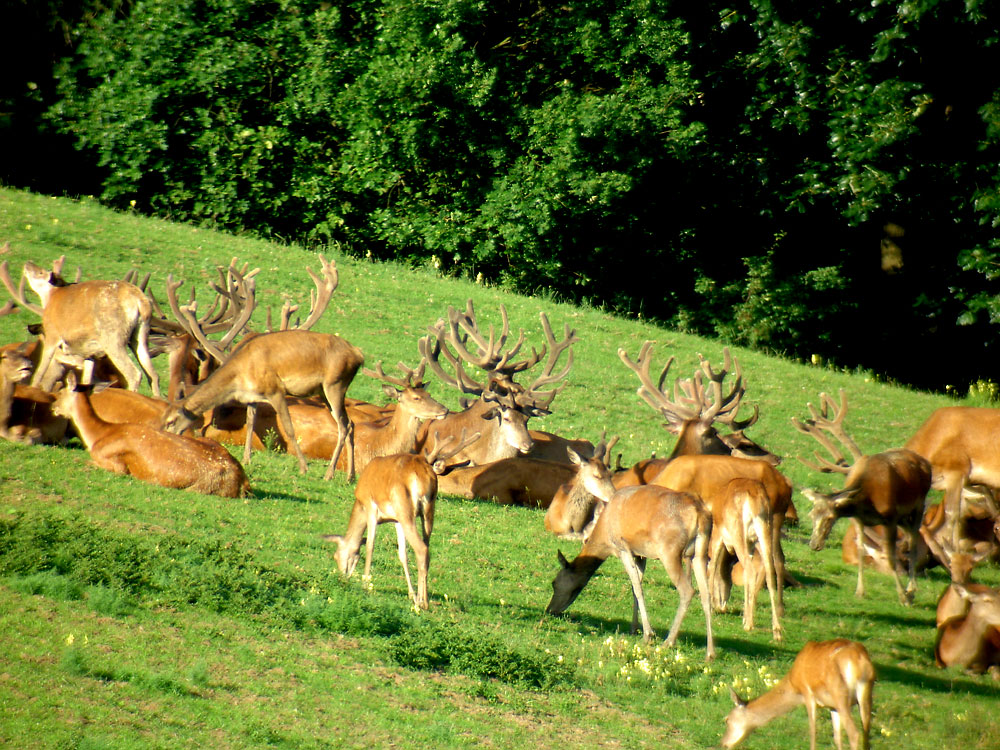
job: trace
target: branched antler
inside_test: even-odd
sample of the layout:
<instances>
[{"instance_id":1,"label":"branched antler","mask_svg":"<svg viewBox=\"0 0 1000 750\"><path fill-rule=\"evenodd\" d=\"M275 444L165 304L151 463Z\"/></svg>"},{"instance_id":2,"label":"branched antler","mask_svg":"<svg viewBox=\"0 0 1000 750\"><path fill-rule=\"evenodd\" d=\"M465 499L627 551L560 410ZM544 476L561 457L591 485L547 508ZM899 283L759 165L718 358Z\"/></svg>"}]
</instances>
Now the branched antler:
<instances>
[{"instance_id":1,"label":"branched antler","mask_svg":"<svg viewBox=\"0 0 1000 750\"><path fill-rule=\"evenodd\" d=\"M803 422L793 417L792 424L799 432L811 436L824 447L833 459L832 463L817 451L813 453L817 463L798 457L801 462L814 470L826 473L848 473L852 467L864 454L843 428L843 421L847 412L846 392L840 388L840 406L825 392L820 394L820 403L821 407L818 411L811 402L807 404L811 417ZM824 432L837 439L851 454L853 461L849 464L840 449L836 447L829 437Z\"/></svg>"}]
</instances>

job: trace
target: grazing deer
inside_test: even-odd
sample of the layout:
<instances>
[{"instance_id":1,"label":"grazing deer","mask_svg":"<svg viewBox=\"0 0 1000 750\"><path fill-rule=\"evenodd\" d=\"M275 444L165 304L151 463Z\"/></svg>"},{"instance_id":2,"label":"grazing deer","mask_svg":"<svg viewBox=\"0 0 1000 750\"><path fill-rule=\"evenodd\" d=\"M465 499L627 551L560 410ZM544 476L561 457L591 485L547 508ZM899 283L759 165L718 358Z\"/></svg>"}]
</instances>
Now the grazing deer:
<instances>
[{"instance_id":1,"label":"grazing deer","mask_svg":"<svg viewBox=\"0 0 1000 750\"><path fill-rule=\"evenodd\" d=\"M402 565L410 597L418 608L428 609L429 544L433 525L438 476L448 471L447 462L467 444L479 439L477 433L466 439L464 433L457 443L450 437L430 447L426 455L414 454L400 454L373 458L361 472L355 491L355 501L345 535L327 535L324 539L339 544L335 556L339 571L348 578L353 574L360 556L360 548L367 528L366 560L364 578L369 581L377 525L385 522L394 522L396 526L399 558ZM417 563L418 583L416 595L413 588L408 566L406 542L413 548ZM420 518L422 530L418 533L415 521Z\"/></svg>"},{"instance_id":2,"label":"grazing deer","mask_svg":"<svg viewBox=\"0 0 1000 750\"><path fill-rule=\"evenodd\" d=\"M939 667L959 666L972 672L981 673L988 670L995 679L1000 679L1000 591L983 586L952 584L950 588L955 596L963 600L966 606L964 614L950 617L938 625L937 638L935 646L935 660Z\"/></svg>"},{"instance_id":3,"label":"grazing deer","mask_svg":"<svg viewBox=\"0 0 1000 750\"><path fill-rule=\"evenodd\" d=\"M338 440L325 476L331 478L342 448L347 447L349 479L354 480L354 445L351 424L347 416L344 403L346 391L364 360L362 352L339 336L293 329L258 335L242 343L227 360L179 404L169 407L163 418L163 429L179 434L189 427L206 411L231 401L252 405L258 402L267 402L274 408L283 429L297 456L301 473L307 472L306 460L296 438L285 395L309 395L321 389L338 426ZM253 414L251 410L247 420L252 437ZM249 450L244 451L244 461L249 461Z\"/></svg>"},{"instance_id":4,"label":"grazing deer","mask_svg":"<svg viewBox=\"0 0 1000 750\"><path fill-rule=\"evenodd\" d=\"M675 358L670 356L656 383L650 375L653 341L645 341L634 363L623 348L617 351L622 362L638 376L641 384L637 391L638 396L649 406L665 418L668 429L678 436L671 455L660 459L646 459L644 467L635 466L637 474L654 475L673 459L682 455L726 455L764 460L773 465L778 465L782 459L747 438L743 432L757 421L760 412L755 405L752 417L744 420L736 419L745 391L741 367L725 347L723 368L717 373L705 358L699 354L700 366L692 378L675 380L672 399L664 383ZM736 380L727 394L723 395L722 384L733 367ZM732 431L723 435L715 428L715 422L724 425ZM706 377L709 384L709 391L705 385ZM640 477L634 477L637 484Z\"/></svg>"},{"instance_id":5,"label":"grazing deer","mask_svg":"<svg viewBox=\"0 0 1000 750\"><path fill-rule=\"evenodd\" d=\"M71 371L66 378L66 386L57 392L54 412L70 419L96 466L113 472L171 488L185 489L228 497L242 497L251 493L244 469L224 447L211 440L167 433L143 424L113 424L97 416L86 393L76 390L76 377Z\"/></svg>"},{"instance_id":6,"label":"grazing deer","mask_svg":"<svg viewBox=\"0 0 1000 750\"><path fill-rule=\"evenodd\" d=\"M15 291L6 262L0 265L0 279L20 305L41 316L43 349L31 383L50 391L61 373L51 366L54 362L83 368L85 382L90 382L95 358L105 354L125 379L129 390L137 390L142 378L142 372L130 359L128 349L132 349L147 376L154 395L159 396L159 378L153 366L148 347L152 308L149 300L140 288L126 281L90 281L67 284L57 275L63 263L61 258L50 271L29 261L25 263L22 277L41 300L41 307L26 302L22 283Z\"/></svg>"},{"instance_id":7,"label":"grazing deer","mask_svg":"<svg viewBox=\"0 0 1000 750\"><path fill-rule=\"evenodd\" d=\"M608 461L617 437L606 445L603 434L600 442L586 458L571 448L566 449L568 457L577 468L573 480L560 486L546 512L544 519L545 529L561 538L585 540L604 507L616 490L612 482Z\"/></svg>"},{"instance_id":8,"label":"grazing deer","mask_svg":"<svg viewBox=\"0 0 1000 750\"><path fill-rule=\"evenodd\" d=\"M841 723L845 726L851 750L863 749L868 750L872 710L873 687L876 676L870 656L862 644L844 639L835 639L821 642L808 641L795 659L789 672L769 691L748 703L730 689L736 706L726 718L726 730L721 741L723 748L732 748L756 729L802 705L806 706L810 729L810 750L816 749L816 707L830 708L834 737L838 750L842 750ZM853 705L858 705L862 727L860 735L851 715Z\"/></svg>"},{"instance_id":9,"label":"grazing deer","mask_svg":"<svg viewBox=\"0 0 1000 750\"><path fill-rule=\"evenodd\" d=\"M715 653L707 579L708 548L711 531L711 516L696 496L650 485L622 489L615 493L595 524L579 555L571 563L559 552L560 570L553 582L553 595L546 609L548 614L559 615L570 606L603 562L613 554L620 558L630 579L633 595L632 634L636 632L641 617L644 641L649 642L655 635L648 619L642 587L642 580L647 558L660 558L679 594L679 605L664 645L672 647L676 641L680 626L694 593L685 564L692 563L706 621L707 639L707 660L714 659Z\"/></svg>"},{"instance_id":10,"label":"grazing deer","mask_svg":"<svg viewBox=\"0 0 1000 750\"><path fill-rule=\"evenodd\" d=\"M844 429L843 422L847 412L846 394L842 389L839 407L825 392L820 395L821 411L808 404L811 416L805 423L793 418L793 425L800 431L816 439L833 457L833 463L816 453L816 463L799 458L808 466L818 471L846 474L844 489L832 495L823 495L807 488L803 493L814 505L809 515L814 523L809 547L815 551L821 550L836 520L843 517L853 518L856 527L882 525L886 527L886 554L900 601L906 606L912 604L914 594L919 530L924 513L925 498L931 483L931 465L912 450L898 449L865 456ZM897 527L901 527L910 537L908 586L904 592L897 569L896 541ZM856 596L864 596L863 567L864 555L859 555ZM848 464L842 453L824 433L836 438L852 455L854 463Z\"/></svg>"},{"instance_id":11,"label":"grazing deer","mask_svg":"<svg viewBox=\"0 0 1000 750\"><path fill-rule=\"evenodd\" d=\"M421 355L428 360L431 368L442 381L477 399L470 403L466 400L464 411L449 414L444 420L427 423L418 445L434 436L458 435L463 429L482 433L480 440L468 447L458 459L473 465L483 465L532 451L533 442L526 425L529 417L549 414L548 407L565 384L546 391L541 390L565 378L573 364L572 346L577 340L575 333L566 326L563 340L557 342L545 313L539 313L546 341L541 351L521 360L515 359L526 337L522 329L518 341L504 352L509 332L509 323L505 307L501 306L502 325L499 337L491 325L488 336L480 332L473 305L469 299L465 313L449 307L447 320L439 320L418 343ZM515 382L512 377L533 367L545 357L547 352L548 356L542 371L527 388ZM478 368L486 374L481 383L466 373L462 363ZM563 352L568 350L567 363L559 373L553 372ZM444 356L456 374L450 376L440 361Z\"/></svg>"},{"instance_id":12,"label":"grazing deer","mask_svg":"<svg viewBox=\"0 0 1000 750\"><path fill-rule=\"evenodd\" d=\"M724 551L735 555L747 570L751 560L750 550L754 549L754 556L760 557L771 603L773 640L782 641L782 631L776 598L777 589L776 566L772 544L775 537L771 501L763 484L754 479L738 478L730 481L722 495L714 499L712 507L713 525L710 553L711 560L710 585L713 592L719 588ZM753 630L757 591L753 576L748 576L744 586L743 628L748 631Z\"/></svg>"},{"instance_id":13,"label":"grazing deer","mask_svg":"<svg viewBox=\"0 0 1000 750\"><path fill-rule=\"evenodd\" d=\"M715 500L722 497L732 479L743 478L755 480L763 485L771 503L772 525L772 548L776 566L777 584L777 615L784 616L783 593L786 576L785 560L781 542L781 531L785 518L793 507L791 499L792 491L791 484L776 468L766 461L741 458L729 455L686 455L675 458L652 480L652 484L667 487L676 491L693 493L701 498L709 512L713 512ZM721 578L725 585L713 593L715 607L724 608L729 595L729 580Z\"/></svg>"},{"instance_id":14,"label":"grazing deer","mask_svg":"<svg viewBox=\"0 0 1000 750\"><path fill-rule=\"evenodd\" d=\"M943 512L930 530L934 532L943 527L950 533L952 546L958 549L961 536L960 522L966 515L964 509L966 491L973 485L981 485L995 515L997 510L992 493L1000 490L1000 445L995 436L1000 433L1000 409L957 407L939 407L932 414L904 446L929 461L932 474L932 488L944 491Z\"/></svg>"}]
</instances>

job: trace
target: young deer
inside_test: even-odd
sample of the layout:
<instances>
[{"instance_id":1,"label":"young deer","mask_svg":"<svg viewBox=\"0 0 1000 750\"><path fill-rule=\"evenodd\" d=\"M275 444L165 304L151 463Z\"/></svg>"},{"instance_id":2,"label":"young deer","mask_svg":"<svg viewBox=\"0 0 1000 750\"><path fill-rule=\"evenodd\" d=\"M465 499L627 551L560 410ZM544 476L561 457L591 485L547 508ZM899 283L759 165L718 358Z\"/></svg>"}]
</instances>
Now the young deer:
<instances>
[{"instance_id":1,"label":"young deer","mask_svg":"<svg viewBox=\"0 0 1000 750\"><path fill-rule=\"evenodd\" d=\"M738 478L729 482L724 493L714 501L712 508L713 524L710 554L711 559L710 586L714 592L718 587L726 553L735 554L746 570L751 569L750 549L761 559L771 605L773 640L782 641L782 631L776 598L777 590L776 568L772 544L774 537L772 505L763 484L754 479ZM748 575L745 580L744 593L743 627L748 631L753 629L758 586L755 575Z\"/></svg>"},{"instance_id":2,"label":"young deer","mask_svg":"<svg viewBox=\"0 0 1000 750\"><path fill-rule=\"evenodd\" d=\"M448 470L447 461L481 436L477 433L466 439L464 431L456 444L452 436L434 445L426 454L404 454L376 457L361 471L355 491L355 500L346 532L342 535L328 535L323 539L338 543L335 559L342 574L349 577L353 574L360 556L360 548L367 530L366 558L364 579L369 581L373 556L376 527L381 523L393 521L396 526L399 558L403 568L409 595L416 606L425 609L429 607L428 590L429 544L432 531L437 489L437 477ZM418 585L415 595L409 571L406 547L407 542L413 548L417 563ZM420 518L422 529L418 534L416 520Z\"/></svg>"},{"instance_id":3,"label":"young deer","mask_svg":"<svg viewBox=\"0 0 1000 750\"><path fill-rule=\"evenodd\" d=\"M94 464L103 469L163 486L229 497L242 497L251 493L243 467L224 447L209 439L170 434L143 424L113 424L97 416L86 393L76 390L76 377L72 372L67 375L65 387L57 392L54 412L72 421Z\"/></svg>"},{"instance_id":4,"label":"young deer","mask_svg":"<svg viewBox=\"0 0 1000 750\"><path fill-rule=\"evenodd\" d=\"M811 418L803 423L793 417L792 423L799 431L816 439L833 457L832 463L816 454L817 464L799 458L809 467L822 472L835 472L845 474L844 490L826 496L806 488L803 493L814 505L809 515L814 523L809 547L815 551L822 549L835 522L842 517L853 518L857 526L885 525L887 562L893 575L900 602L906 606L912 604L916 583L915 578L919 531L923 517L926 496L931 484L931 467L928 461L911 450L897 449L865 456L844 429L842 423L847 411L846 395L842 389L839 407L826 393L820 394L822 410L818 411L809 403ZM897 569L896 543L898 526L910 536L909 561L909 582L904 592ZM843 455L824 433L828 433L844 445L853 456L854 463L849 465ZM864 596L863 567L864 555L859 555L856 596Z\"/></svg>"},{"instance_id":5,"label":"young deer","mask_svg":"<svg viewBox=\"0 0 1000 750\"><path fill-rule=\"evenodd\" d=\"M579 555L570 563L559 551L558 558L562 568L553 581L553 595L546 609L547 614L559 615L571 605L604 561L613 554L620 558L629 576L633 593L632 633L636 632L640 616L645 642L656 635L649 624L642 587L642 578L648 557L660 559L679 593L680 601L665 644L670 647L675 643L680 626L694 593L685 564L692 562L706 622L707 638L707 661L715 657L707 576L708 549L712 517L696 496L650 485L622 489L615 493L595 524Z\"/></svg>"},{"instance_id":6,"label":"young deer","mask_svg":"<svg viewBox=\"0 0 1000 750\"><path fill-rule=\"evenodd\" d=\"M834 737L838 750L842 750L841 722L844 722L851 750L858 750L859 739L864 750L869 748L873 685L875 680L875 671L867 650L859 643L843 639L819 642L807 642L795 659L789 672L770 691L747 703L730 689L736 706L726 718L726 730L721 741L723 748L732 748L753 731L801 705L805 705L809 720L811 750L816 748L816 707L830 708ZM854 704L859 706L862 729L860 735L850 713Z\"/></svg>"},{"instance_id":7,"label":"young deer","mask_svg":"<svg viewBox=\"0 0 1000 750\"><path fill-rule=\"evenodd\" d=\"M604 506L615 492L608 463L611 450L618 437L605 445L604 435L587 459L568 446L566 450L569 459L577 468L573 480L560 486L546 512L544 520L545 529L564 539L586 539Z\"/></svg>"}]
</instances>

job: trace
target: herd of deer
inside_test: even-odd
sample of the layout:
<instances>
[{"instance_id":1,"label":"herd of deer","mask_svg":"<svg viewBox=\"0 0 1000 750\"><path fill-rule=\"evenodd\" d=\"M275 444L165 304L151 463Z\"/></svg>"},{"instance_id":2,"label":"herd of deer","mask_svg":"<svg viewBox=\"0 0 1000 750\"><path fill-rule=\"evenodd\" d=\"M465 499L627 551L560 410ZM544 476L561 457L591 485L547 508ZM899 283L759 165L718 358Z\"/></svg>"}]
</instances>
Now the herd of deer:
<instances>
[{"instance_id":1,"label":"herd of deer","mask_svg":"<svg viewBox=\"0 0 1000 750\"><path fill-rule=\"evenodd\" d=\"M744 432L759 416L736 420L745 391L741 368L728 352L718 372L703 357L693 376L665 385L673 356L655 380L651 375L652 342L645 343L634 361L620 348L620 360L639 377L638 397L662 416L677 439L671 455L612 469L611 454L617 438L595 444L528 429L528 418L547 414L572 367L576 334L567 325L560 341L541 312L545 346L523 355L524 332L509 345L509 320L501 306L501 329L480 330L471 300L464 311L452 308L418 341L419 365L393 378L378 365L362 372L383 382L389 405L380 407L345 395L365 359L361 351L339 336L312 331L339 283L336 266L321 257L321 272L308 271L315 287L306 321L291 325L297 306L285 303L275 324L268 310L265 332L251 331L257 269L221 266L213 303L200 315L193 289L186 305L177 298L183 282L167 277L169 318L135 275L110 281L63 281L61 258L49 270L28 262L16 287L4 261L0 279L12 297L0 314L23 308L41 317L37 339L0 348L0 437L20 443L63 443L70 424L98 467L162 485L231 497L251 493L244 466L255 448L274 443L295 455L303 473L309 457L328 461L326 479L339 469L358 482L347 532L326 538L337 543L335 558L342 574L353 574L367 530L366 577L370 573L376 525L394 521L407 587L416 607L428 607L429 546L437 492L543 507L547 531L584 544L572 562L562 556L547 613L565 612L608 556L621 558L634 592L632 629L652 639L641 583L650 557L661 560L681 597L666 643L673 645L697 583L707 631L707 658L713 658L712 612L725 609L734 581L744 587L743 627L753 629L757 593L766 585L770 599L772 637L783 638L785 562L781 541L784 519L797 520L790 483L776 468L781 459L750 440ZM954 580L939 600L936 663L1000 674L1000 591L968 582L973 567L983 559L1000 557L1000 522L994 494L1000 487L1000 410L951 407L936 410L903 448L865 456L844 429L846 396L838 402L825 394L797 429L815 439L830 456L803 462L817 471L844 473L844 489L829 495L801 490L813 504L811 548L820 550L838 517L854 520L843 546L844 559L858 566L857 596L862 595L865 562L894 576L901 603L911 605L919 567L944 564ZM830 708L838 749L843 718L851 747L868 744L874 671L865 647L848 640L806 644L787 675L772 691L748 703L737 697L722 744L729 748L762 724L798 705L806 705L815 748L815 706ZM427 393L425 368L463 394L463 411L451 412ZM168 354L168 399L162 400L153 355ZM406 543L415 551L418 575L416 593L409 578ZM130 348L144 371L154 397L137 394L142 374L129 357ZM940 505L924 505L931 486L945 492ZM906 589L901 585L898 552L908 556ZM853 704L861 706L861 734L849 716ZM242 463L220 442L244 446ZM542 365L527 387L514 379ZM125 386L95 389L95 379ZM42 304L27 300L26 283Z\"/></svg>"}]
</instances>

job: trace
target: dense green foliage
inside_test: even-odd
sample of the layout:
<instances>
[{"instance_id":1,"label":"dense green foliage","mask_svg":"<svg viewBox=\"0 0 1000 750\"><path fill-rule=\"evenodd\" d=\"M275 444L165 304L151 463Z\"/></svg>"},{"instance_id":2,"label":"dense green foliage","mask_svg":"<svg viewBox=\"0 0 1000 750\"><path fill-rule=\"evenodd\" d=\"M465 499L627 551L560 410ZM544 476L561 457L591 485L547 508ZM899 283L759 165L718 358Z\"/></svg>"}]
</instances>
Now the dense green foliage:
<instances>
[{"instance_id":1,"label":"dense green foliage","mask_svg":"<svg viewBox=\"0 0 1000 750\"><path fill-rule=\"evenodd\" d=\"M835 2L818 5L750 0L734 4L588 0L568 5L438 1L144 0L102 13L83 13L75 55L58 68L58 92L49 92L49 125L74 138L101 174L103 199L170 217L320 243L337 241L356 254L430 264L447 274L486 277L522 291L550 290L561 296L666 321L680 328L798 357L817 355L936 387L989 377L1000 299L996 289L1000 68L995 63L1000 17L984 2Z\"/></svg>"}]
</instances>

